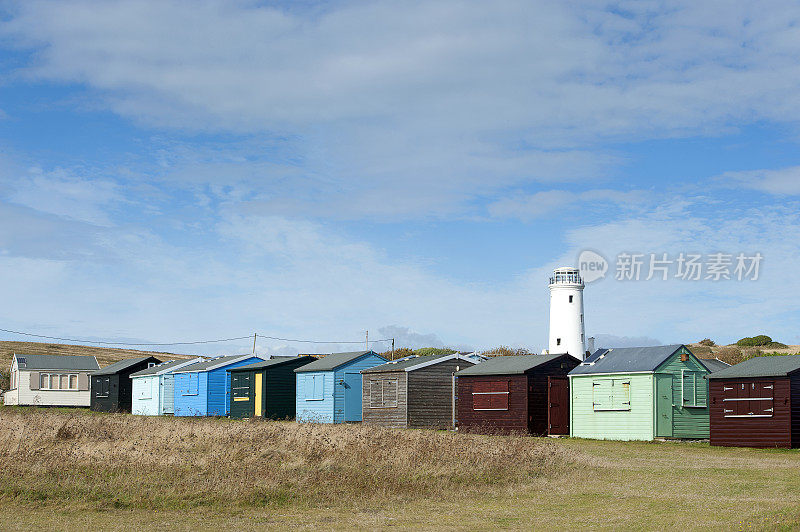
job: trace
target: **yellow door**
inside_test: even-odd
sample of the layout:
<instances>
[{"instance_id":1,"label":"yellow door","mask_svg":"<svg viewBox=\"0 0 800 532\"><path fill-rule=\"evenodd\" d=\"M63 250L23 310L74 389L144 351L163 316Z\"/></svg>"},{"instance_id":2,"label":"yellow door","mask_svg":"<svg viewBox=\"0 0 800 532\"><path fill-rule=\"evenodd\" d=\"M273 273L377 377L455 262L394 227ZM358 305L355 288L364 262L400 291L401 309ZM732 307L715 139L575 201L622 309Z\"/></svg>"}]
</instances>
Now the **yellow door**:
<instances>
[{"instance_id":1,"label":"yellow door","mask_svg":"<svg viewBox=\"0 0 800 532\"><path fill-rule=\"evenodd\" d=\"M263 373L255 373L255 397L254 414L257 418L262 416L262 381Z\"/></svg>"}]
</instances>

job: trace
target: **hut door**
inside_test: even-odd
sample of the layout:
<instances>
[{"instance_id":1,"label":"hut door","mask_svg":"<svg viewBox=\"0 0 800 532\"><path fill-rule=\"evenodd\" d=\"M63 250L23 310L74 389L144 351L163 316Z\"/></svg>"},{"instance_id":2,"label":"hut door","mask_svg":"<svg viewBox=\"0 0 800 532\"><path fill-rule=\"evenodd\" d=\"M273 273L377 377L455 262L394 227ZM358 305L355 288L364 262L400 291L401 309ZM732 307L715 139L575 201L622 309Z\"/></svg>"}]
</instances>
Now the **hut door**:
<instances>
[{"instance_id":1,"label":"hut door","mask_svg":"<svg viewBox=\"0 0 800 532\"><path fill-rule=\"evenodd\" d=\"M263 374L260 372L255 372L255 384L254 417L260 417L263 415L262 408L262 392L263 394L262 384Z\"/></svg>"},{"instance_id":2,"label":"hut door","mask_svg":"<svg viewBox=\"0 0 800 532\"><path fill-rule=\"evenodd\" d=\"M673 379L671 375L662 375L656 374L656 437L673 437Z\"/></svg>"},{"instance_id":3,"label":"hut door","mask_svg":"<svg viewBox=\"0 0 800 532\"><path fill-rule=\"evenodd\" d=\"M345 422L357 422L362 421L362 375L359 373L345 373L344 378L344 417Z\"/></svg>"},{"instance_id":4,"label":"hut door","mask_svg":"<svg viewBox=\"0 0 800 532\"><path fill-rule=\"evenodd\" d=\"M548 434L553 435L569 435L569 392L568 379L565 377L551 377L548 377Z\"/></svg>"}]
</instances>

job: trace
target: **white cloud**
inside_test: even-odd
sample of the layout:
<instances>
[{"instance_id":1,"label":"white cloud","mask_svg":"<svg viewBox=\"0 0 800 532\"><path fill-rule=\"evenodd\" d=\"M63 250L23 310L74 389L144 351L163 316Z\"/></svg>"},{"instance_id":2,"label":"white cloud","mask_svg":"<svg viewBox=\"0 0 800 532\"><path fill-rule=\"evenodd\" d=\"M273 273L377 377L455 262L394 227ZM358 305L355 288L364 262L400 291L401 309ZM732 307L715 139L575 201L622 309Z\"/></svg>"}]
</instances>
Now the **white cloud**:
<instances>
[{"instance_id":1,"label":"white cloud","mask_svg":"<svg viewBox=\"0 0 800 532\"><path fill-rule=\"evenodd\" d=\"M474 215L469 206L502 191L537 183L580 183L605 177L615 160L602 145L606 142L721 133L757 121L795 122L800 118L797 28L800 8L790 2L777 2L768 10L749 4L722 2L681 2L665 7L648 3L626 3L612 12L600 4L506 1L491 3L444 0L419 2L359 2L287 9L248 2L209 1L200 4L169 0L52 3L32 0L15 4L3 33L7 42L36 51L25 75L40 79L79 84L90 89L86 98L142 123L183 130L244 133L271 140L270 160L218 161L219 166L172 168L167 177L211 184L231 176L252 195L251 212L285 214L288 209L342 218L383 217L388 219Z\"/></svg>"},{"instance_id":2,"label":"white cloud","mask_svg":"<svg viewBox=\"0 0 800 532\"><path fill-rule=\"evenodd\" d=\"M547 217L563 215L578 210L599 209L606 213L607 218L611 217L609 207L626 211L633 210L641 210L644 202L648 200L648 196L645 192L637 191L626 192L613 190L603 190L599 189L580 192L573 192L562 190L554 190L544 191L529 195L520 193L516 195L500 199L488 205L489 214L493 217L518 219L526 222Z\"/></svg>"},{"instance_id":3,"label":"white cloud","mask_svg":"<svg viewBox=\"0 0 800 532\"><path fill-rule=\"evenodd\" d=\"M795 166L773 170L766 170L768 169L734 172L729 172L722 175L721 179L733 182L739 186L760 191L778 195L800 195L800 166Z\"/></svg>"}]
</instances>

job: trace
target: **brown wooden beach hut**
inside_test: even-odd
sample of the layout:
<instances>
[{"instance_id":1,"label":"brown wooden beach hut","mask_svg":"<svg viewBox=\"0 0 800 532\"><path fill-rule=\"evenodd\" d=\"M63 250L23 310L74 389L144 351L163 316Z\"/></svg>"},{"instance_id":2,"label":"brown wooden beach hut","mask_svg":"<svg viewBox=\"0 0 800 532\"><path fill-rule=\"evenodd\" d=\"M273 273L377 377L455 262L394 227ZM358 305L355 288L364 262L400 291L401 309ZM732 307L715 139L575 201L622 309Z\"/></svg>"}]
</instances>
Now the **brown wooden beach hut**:
<instances>
[{"instance_id":1,"label":"brown wooden beach hut","mask_svg":"<svg viewBox=\"0 0 800 532\"><path fill-rule=\"evenodd\" d=\"M770 448L785 448L800 447L800 355L795 355L756 357L709 375L710 385L710 444L718 446L740 446Z\"/></svg>"},{"instance_id":2,"label":"brown wooden beach hut","mask_svg":"<svg viewBox=\"0 0 800 532\"><path fill-rule=\"evenodd\" d=\"M475 431L527 432L536 435L557 434L569 434L569 394L567 374L580 363L575 357L564 355L528 355L495 357L470 368L458 371L458 430Z\"/></svg>"},{"instance_id":3,"label":"brown wooden beach hut","mask_svg":"<svg viewBox=\"0 0 800 532\"><path fill-rule=\"evenodd\" d=\"M468 360L459 354L446 355L412 356L390 362L362 371L363 393L363 423L400 428L429 428L440 429L452 427L454 407L454 372L474 365L473 361Z\"/></svg>"}]
</instances>

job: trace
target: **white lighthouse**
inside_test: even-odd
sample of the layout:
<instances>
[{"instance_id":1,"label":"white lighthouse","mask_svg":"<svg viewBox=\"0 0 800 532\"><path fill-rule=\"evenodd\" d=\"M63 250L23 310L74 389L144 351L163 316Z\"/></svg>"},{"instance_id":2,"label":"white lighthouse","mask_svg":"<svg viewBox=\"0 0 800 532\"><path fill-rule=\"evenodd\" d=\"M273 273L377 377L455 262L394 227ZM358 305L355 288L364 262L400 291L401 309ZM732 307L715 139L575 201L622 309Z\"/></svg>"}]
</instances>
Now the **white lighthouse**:
<instances>
[{"instance_id":1,"label":"white lighthouse","mask_svg":"<svg viewBox=\"0 0 800 532\"><path fill-rule=\"evenodd\" d=\"M581 277L579 269L570 267L556 268L549 284L550 292L549 354L563 354L567 353L580 360L585 360L585 337L583 299L584 282Z\"/></svg>"}]
</instances>

